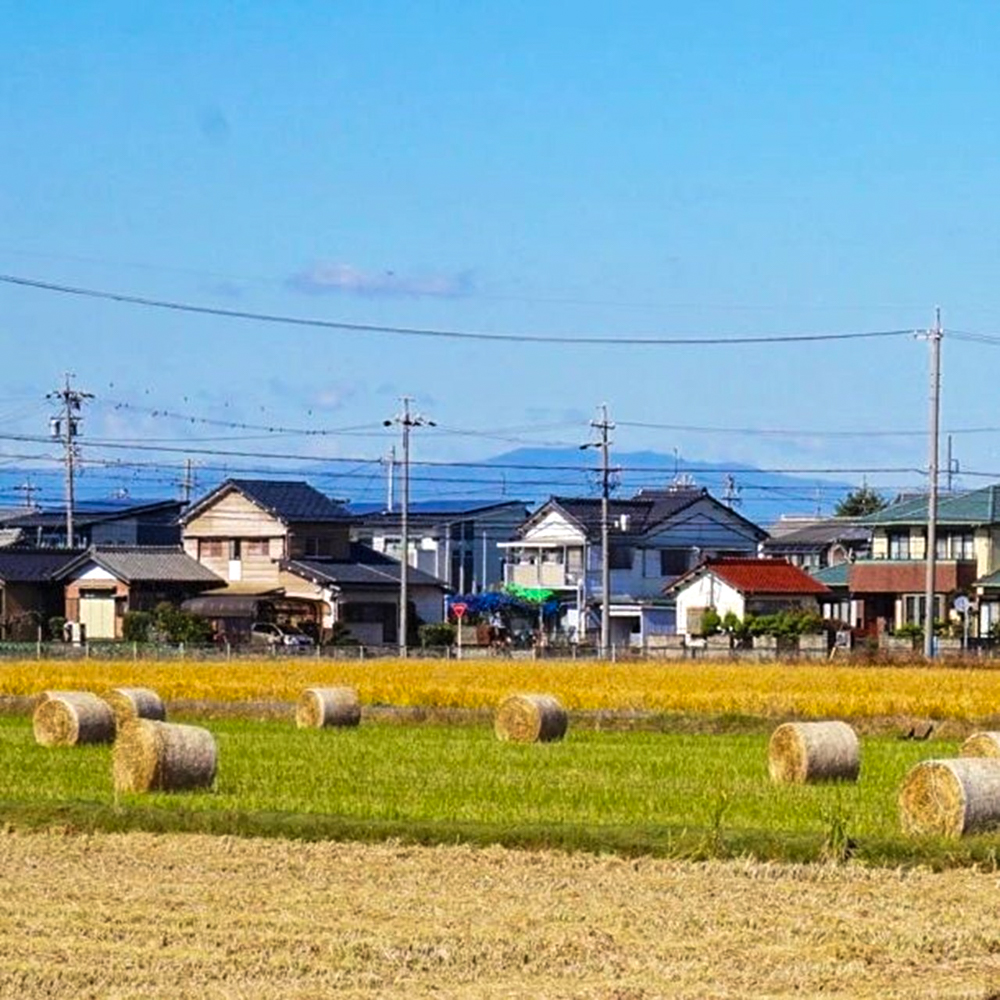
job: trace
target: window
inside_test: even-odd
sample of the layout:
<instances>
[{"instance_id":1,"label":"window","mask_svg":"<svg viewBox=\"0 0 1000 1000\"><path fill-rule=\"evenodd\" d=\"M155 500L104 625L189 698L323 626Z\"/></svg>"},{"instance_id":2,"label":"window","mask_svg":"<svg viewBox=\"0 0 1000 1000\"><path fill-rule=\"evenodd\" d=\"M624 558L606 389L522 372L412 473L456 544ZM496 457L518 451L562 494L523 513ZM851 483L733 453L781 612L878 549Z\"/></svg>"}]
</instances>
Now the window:
<instances>
[{"instance_id":1,"label":"window","mask_svg":"<svg viewBox=\"0 0 1000 1000\"><path fill-rule=\"evenodd\" d=\"M269 543L268 539L249 539L245 541L244 552L246 556L269 556Z\"/></svg>"},{"instance_id":2,"label":"window","mask_svg":"<svg viewBox=\"0 0 1000 1000\"><path fill-rule=\"evenodd\" d=\"M889 558L895 560L908 560L911 558L910 551L910 535L908 531L905 532L891 532L888 537L889 545Z\"/></svg>"},{"instance_id":3,"label":"window","mask_svg":"<svg viewBox=\"0 0 1000 1000\"><path fill-rule=\"evenodd\" d=\"M922 594L903 595L903 623L923 625L926 615L926 595ZM944 598L940 595L935 595L935 618L939 620L944 619Z\"/></svg>"},{"instance_id":4,"label":"window","mask_svg":"<svg viewBox=\"0 0 1000 1000\"><path fill-rule=\"evenodd\" d=\"M612 545L609 550L609 561L610 569L617 570L627 570L632 568L633 560L633 550L631 546L619 545Z\"/></svg>"},{"instance_id":5,"label":"window","mask_svg":"<svg viewBox=\"0 0 1000 1000\"><path fill-rule=\"evenodd\" d=\"M203 539L199 541L199 559L222 559L224 556L224 544L222 540L218 539Z\"/></svg>"},{"instance_id":6,"label":"window","mask_svg":"<svg viewBox=\"0 0 1000 1000\"><path fill-rule=\"evenodd\" d=\"M660 550L660 576L677 576L687 571L689 560L689 550L685 548L666 548Z\"/></svg>"},{"instance_id":7,"label":"window","mask_svg":"<svg viewBox=\"0 0 1000 1000\"><path fill-rule=\"evenodd\" d=\"M956 532L952 533L945 533L939 536L936 541L936 556L940 559L970 560L975 559L974 537L972 532Z\"/></svg>"},{"instance_id":8,"label":"window","mask_svg":"<svg viewBox=\"0 0 1000 1000\"><path fill-rule=\"evenodd\" d=\"M304 540L304 552L307 557L312 556L330 556L334 555L333 539L329 537L321 537L306 537Z\"/></svg>"}]
</instances>

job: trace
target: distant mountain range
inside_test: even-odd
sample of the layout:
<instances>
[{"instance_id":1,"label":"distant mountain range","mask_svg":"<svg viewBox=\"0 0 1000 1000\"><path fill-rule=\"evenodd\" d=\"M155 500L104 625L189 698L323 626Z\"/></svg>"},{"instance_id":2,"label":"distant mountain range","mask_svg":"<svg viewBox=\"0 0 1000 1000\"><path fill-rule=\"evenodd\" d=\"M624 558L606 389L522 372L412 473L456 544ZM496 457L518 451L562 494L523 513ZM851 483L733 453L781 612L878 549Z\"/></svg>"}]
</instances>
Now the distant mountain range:
<instances>
[{"instance_id":1,"label":"distant mountain range","mask_svg":"<svg viewBox=\"0 0 1000 1000\"><path fill-rule=\"evenodd\" d=\"M630 496L641 488L663 488L672 484L704 486L718 499L730 502L746 517L765 526L784 514L831 514L835 505L855 484L818 478L763 471L745 463L693 461L654 451L614 452L611 456L612 497ZM414 501L435 499L522 500L532 506L552 496L601 496L600 453L591 449L518 448L479 461L426 463L416 460L411 468L410 495ZM371 466L360 472L355 464L346 468L311 463L307 468L287 470L284 477L306 479L329 495L357 503L381 502L388 496L388 468ZM99 470L90 470L77 481L77 495L81 503L118 506L178 496L177 488L164 487L157 496L152 484L138 482L131 494L121 495L121 480ZM32 482L41 489L35 499L48 509L62 504L63 481L59 472L30 472ZM0 510L20 506L26 497L15 488L24 482L28 471L8 468L0 472ZM393 486L396 504L400 501L402 469L396 463ZM233 477L278 478L232 468ZM196 497L218 483L199 478Z\"/></svg>"}]
</instances>

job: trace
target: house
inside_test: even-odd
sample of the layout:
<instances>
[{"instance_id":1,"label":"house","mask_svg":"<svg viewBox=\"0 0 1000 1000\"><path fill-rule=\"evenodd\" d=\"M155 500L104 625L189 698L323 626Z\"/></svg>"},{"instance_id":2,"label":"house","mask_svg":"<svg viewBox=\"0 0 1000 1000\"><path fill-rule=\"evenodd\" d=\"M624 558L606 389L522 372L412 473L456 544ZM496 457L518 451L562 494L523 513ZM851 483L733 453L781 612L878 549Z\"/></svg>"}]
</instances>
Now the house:
<instances>
[{"instance_id":1,"label":"house","mask_svg":"<svg viewBox=\"0 0 1000 1000\"><path fill-rule=\"evenodd\" d=\"M117 504L81 503L73 508L73 547L84 548L93 545L175 545L181 542L177 519L184 506L179 500L123 505ZM66 547L66 510L58 509L7 512L0 517L0 527L6 535L16 537L16 544L44 548Z\"/></svg>"},{"instance_id":2,"label":"house","mask_svg":"<svg viewBox=\"0 0 1000 1000\"><path fill-rule=\"evenodd\" d=\"M302 627L321 639L339 624L347 624L356 639L371 642L396 643L401 563L349 539L352 519L346 508L303 481L229 479L196 503L180 518L185 552L220 577L225 586L185 603L186 608L213 619L230 638L239 639L257 617ZM443 620L445 583L415 568L408 572L409 622Z\"/></svg>"},{"instance_id":3,"label":"house","mask_svg":"<svg viewBox=\"0 0 1000 1000\"><path fill-rule=\"evenodd\" d=\"M674 598L664 594L664 588L708 556L757 556L758 545L767 537L765 531L716 499L703 488L642 489L630 499L613 499L608 502L610 582L609 609L612 645L646 645L651 636L675 632L676 625ZM552 497L520 526L513 541L499 544L508 554L506 582L521 587L550 589L564 606L563 627L575 638L593 637L599 624L602 595L602 500Z\"/></svg>"},{"instance_id":4,"label":"house","mask_svg":"<svg viewBox=\"0 0 1000 1000\"><path fill-rule=\"evenodd\" d=\"M79 621L84 627L87 640L122 639L124 615L130 611L152 611L160 602L179 604L192 595L222 585L222 579L183 551L179 546L93 546L58 571L56 578L64 584L65 616L68 621Z\"/></svg>"},{"instance_id":5,"label":"house","mask_svg":"<svg viewBox=\"0 0 1000 1000\"><path fill-rule=\"evenodd\" d=\"M60 571L79 556L78 550L42 550L31 548L0 548L0 639L7 641L34 641L38 635L38 627L46 625L50 618L64 616L64 588L57 576Z\"/></svg>"},{"instance_id":6,"label":"house","mask_svg":"<svg viewBox=\"0 0 1000 1000\"><path fill-rule=\"evenodd\" d=\"M429 500L409 503L407 512L410 565L448 583L452 590L461 594L472 593L494 588L503 583L503 553L496 543L509 540L528 515L528 506L521 501L459 500ZM351 529L352 538L396 559L401 556L401 513L397 510L386 510L376 505L350 505L350 510L355 519Z\"/></svg>"},{"instance_id":7,"label":"house","mask_svg":"<svg viewBox=\"0 0 1000 1000\"><path fill-rule=\"evenodd\" d=\"M847 590L856 607L856 618L850 624L876 632L891 631L905 624L924 624L926 608L926 549L928 502L927 496L909 497L863 519L872 531L871 557L850 564ZM1000 590L994 581L1000 568L1000 486L989 486L978 490L942 496L938 501L934 590L935 594L934 618L947 619L953 598L960 593L979 596L979 634L986 634L993 623L1000 620Z\"/></svg>"},{"instance_id":8,"label":"house","mask_svg":"<svg viewBox=\"0 0 1000 1000\"><path fill-rule=\"evenodd\" d=\"M784 517L767 529L770 537L761 544L761 556L785 559L791 564L812 572L843 563L868 558L871 550L872 527L859 519L838 517L818 518Z\"/></svg>"},{"instance_id":9,"label":"house","mask_svg":"<svg viewBox=\"0 0 1000 1000\"><path fill-rule=\"evenodd\" d=\"M706 609L713 609L723 618L730 612L742 621L749 615L765 615L790 610L820 613L820 599L830 596L828 588L801 569L782 559L722 557L706 559L663 589L676 600L677 632L688 636L700 634L700 623Z\"/></svg>"}]
</instances>

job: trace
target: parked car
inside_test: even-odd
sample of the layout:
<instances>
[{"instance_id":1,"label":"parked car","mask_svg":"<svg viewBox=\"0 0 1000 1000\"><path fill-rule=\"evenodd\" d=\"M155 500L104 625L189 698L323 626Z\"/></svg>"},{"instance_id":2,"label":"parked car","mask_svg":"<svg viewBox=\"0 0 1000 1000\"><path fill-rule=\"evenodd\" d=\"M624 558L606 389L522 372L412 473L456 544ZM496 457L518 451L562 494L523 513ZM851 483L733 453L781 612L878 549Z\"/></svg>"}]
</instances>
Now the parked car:
<instances>
[{"instance_id":1,"label":"parked car","mask_svg":"<svg viewBox=\"0 0 1000 1000\"><path fill-rule=\"evenodd\" d=\"M252 625L250 633L251 644L258 645L293 647L310 647L314 645L314 640L302 631L294 626L262 622L257 622Z\"/></svg>"}]
</instances>

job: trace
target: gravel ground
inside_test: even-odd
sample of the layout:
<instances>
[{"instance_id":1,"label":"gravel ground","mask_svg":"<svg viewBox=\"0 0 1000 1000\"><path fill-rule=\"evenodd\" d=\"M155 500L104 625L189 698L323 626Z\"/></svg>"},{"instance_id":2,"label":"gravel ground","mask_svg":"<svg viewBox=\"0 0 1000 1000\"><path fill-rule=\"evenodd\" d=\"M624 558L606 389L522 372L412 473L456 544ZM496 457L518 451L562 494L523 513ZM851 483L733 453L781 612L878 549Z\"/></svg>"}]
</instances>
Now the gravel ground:
<instances>
[{"instance_id":1,"label":"gravel ground","mask_svg":"<svg viewBox=\"0 0 1000 1000\"><path fill-rule=\"evenodd\" d=\"M0 997L108 997L589 998L640 1000L657 997L1000 997L1000 878L964 870L941 873L717 862L702 864L458 847L420 848L398 845L310 844L197 836L30 834L0 832Z\"/></svg>"}]
</instances>

